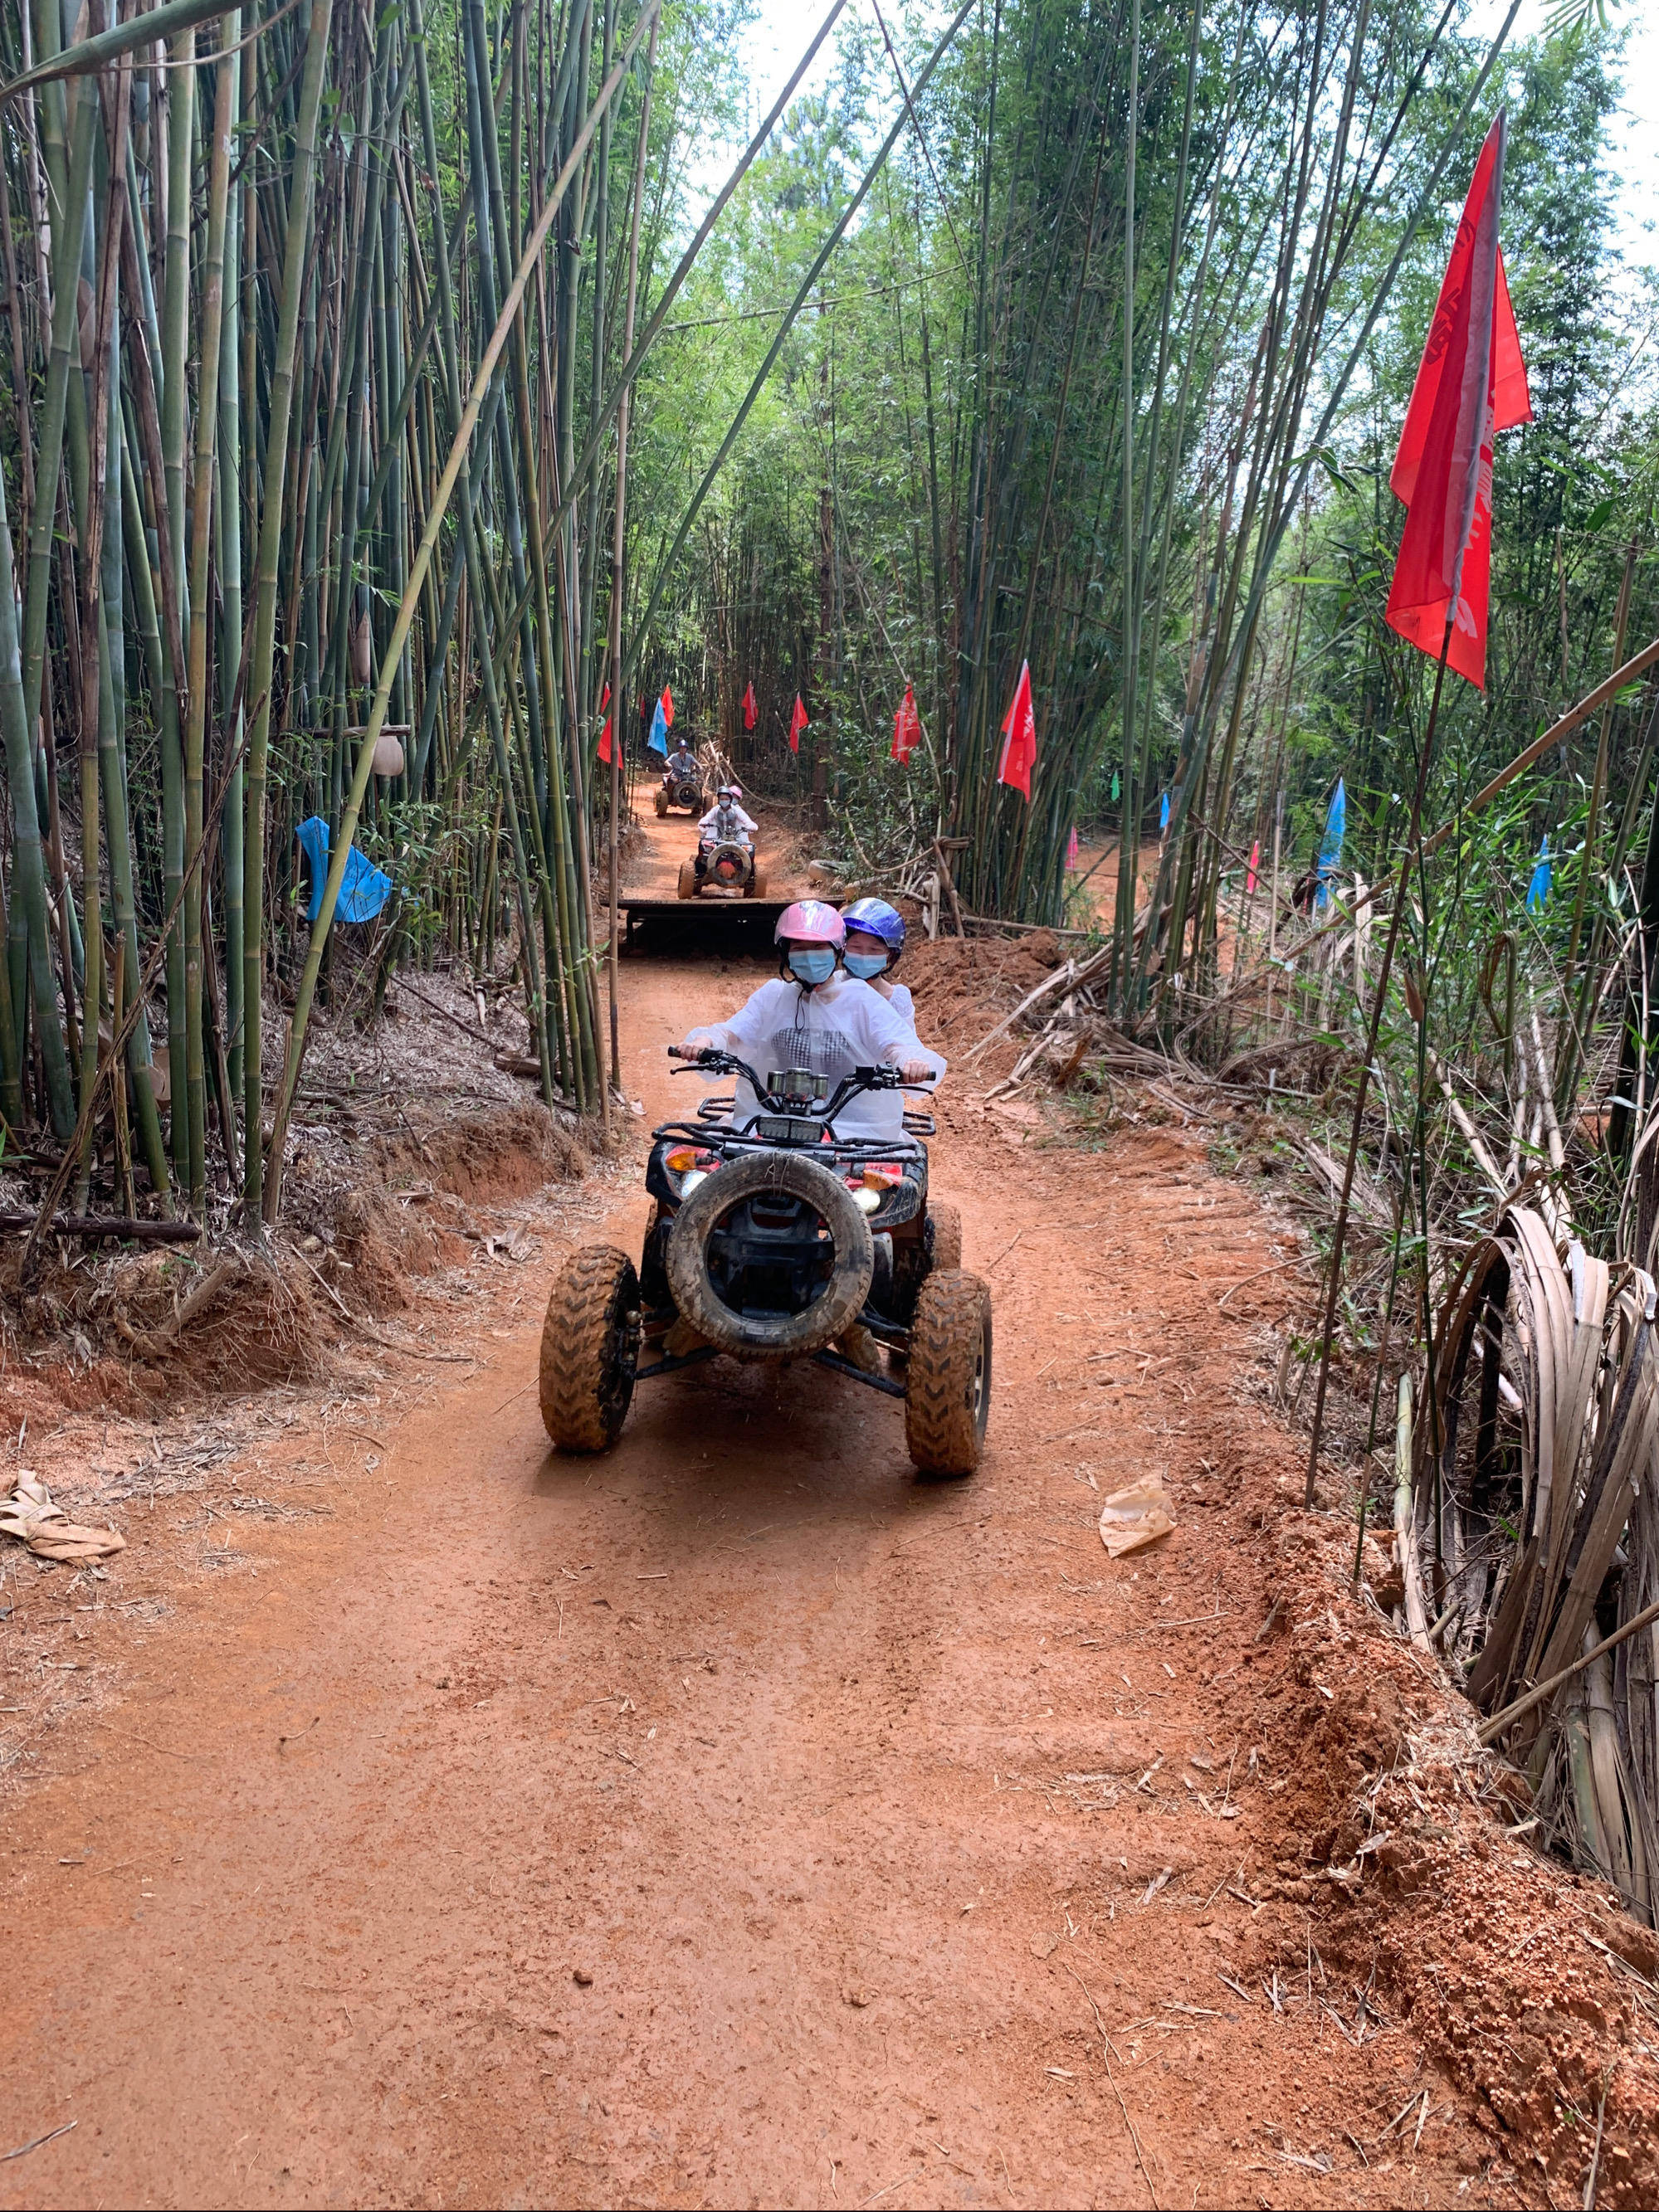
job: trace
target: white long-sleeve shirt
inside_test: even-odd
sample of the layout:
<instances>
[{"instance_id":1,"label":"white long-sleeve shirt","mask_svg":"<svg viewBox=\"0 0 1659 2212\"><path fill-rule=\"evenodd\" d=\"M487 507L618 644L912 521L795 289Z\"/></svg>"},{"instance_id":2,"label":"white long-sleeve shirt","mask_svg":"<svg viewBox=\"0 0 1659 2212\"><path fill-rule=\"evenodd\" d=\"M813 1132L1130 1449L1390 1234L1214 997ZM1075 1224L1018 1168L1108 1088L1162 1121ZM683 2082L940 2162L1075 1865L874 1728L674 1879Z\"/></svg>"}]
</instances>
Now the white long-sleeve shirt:
<instances>
[{"instance_id":1,"label":"white long-sleeve shirt","mask_svg":"<svg viewBox=\"0 0 1659 2212\"><path fill-rule=\"evenodd\" d=\"M728 824L734 823L744 843L750 842L757 827L757 823L741 806L731 806L723 810L718 804L702 817L699 824L700 833L705 837L714 837L730 835L729 826L723 826L720 818L723 812L728 817Z\"/></svg>"},{"instance_id":2,"label":"white long-sleeve shirt","mask_svg":"<svg viewBox=\"0 0 1659 2212\"><path fill-rule=\"evenodd\" d=\"M913 997L908 987L896 983L878 994L911 1031L915 1035L915 1012Z\"/></svg>"},{"instance_id":3,"label":"white long-sleeve shirt","mask_svg":"<svg viewBox=\"0 0 1659 2212\"><path fill-rule=\"evenodd\" d=\"M694 1028L683 1041L687 1050L714 1045L746 1060L763 1079L773 1070L803 1067L828 1079L830 1091L857 1066L925 1060L937 1081L947 1070L944 1057L919 1044L912 1030L886 1000L860 981L840 975L810 992L793 981L777 978L761 986L738 1012L725 1022ZM833 1124L838 1135L902 1135L905 1094L896 1091L861 1093L844 1105ZM748 1082L738 1079L733 1125L739 1128L762 1108Z\"/></svg>"}]
</instances>

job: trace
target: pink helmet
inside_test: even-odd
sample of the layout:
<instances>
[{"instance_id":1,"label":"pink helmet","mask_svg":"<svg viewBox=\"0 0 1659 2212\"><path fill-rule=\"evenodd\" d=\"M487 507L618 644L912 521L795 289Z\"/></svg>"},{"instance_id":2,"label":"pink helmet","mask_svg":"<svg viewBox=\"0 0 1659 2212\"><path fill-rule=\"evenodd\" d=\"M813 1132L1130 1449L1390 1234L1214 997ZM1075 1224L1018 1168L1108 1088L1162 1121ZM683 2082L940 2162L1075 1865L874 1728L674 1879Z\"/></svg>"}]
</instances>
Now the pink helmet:
<instances>
[{"instance_id":1,"label":"pink helmet","mask_svg":"<svg viewBox=\"0 0 1659 2212\"><path fill-rule=\"evenodd\" d=\"M791 903L781 915L775 931L775 943L789 942L830 945L838 949L845 943L845 926L839 910L826 902L815 898Z\"/></svg>"}]
</instances>

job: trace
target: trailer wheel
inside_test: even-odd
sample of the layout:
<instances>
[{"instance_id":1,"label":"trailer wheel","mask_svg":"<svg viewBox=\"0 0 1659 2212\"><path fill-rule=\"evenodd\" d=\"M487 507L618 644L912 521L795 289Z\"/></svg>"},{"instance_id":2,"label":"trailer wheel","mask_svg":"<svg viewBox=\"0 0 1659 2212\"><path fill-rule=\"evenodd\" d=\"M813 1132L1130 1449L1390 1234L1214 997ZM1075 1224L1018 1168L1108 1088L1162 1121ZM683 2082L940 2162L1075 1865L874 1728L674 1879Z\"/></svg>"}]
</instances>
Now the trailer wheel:
<instances>
[{"instance_id":1,"label":"trailer wheel","mask_svg":"<svg viewBox=\"0 0 1659 2212\"><path fill-rule=\"evenodd\" d=\"M699 884L695 860L688 859L680 865L677 885L677 896L681 900L693 900L698 896Z\"/></svg>"},{"instance_id":2,"label":"trailer wheel","mask_svg":"<svg viewBox=\"0 0 1659 2212\"><path fill-rule=\"evenodd\" d=\"M992 1322L988 1291L979 1279L959 1270L930 1274L917 1299L906 1376L906 1439L913 1463L924 1474L961 1478L974 1473L980 1463L988 1418L992 1374Z\"/></svg>"},{"instance_id":3,"label":"trailer wheel","mask_svg":"<svg viewBox=\"0 0 1659 2212\"><path fill-rule=\"evenodd\" d=\"M544 1426L555 1447L568 1454L590 1454L606 1450L617 1441L631 1401L638 1360L641 1331L640 1284L631 1260L615 1248L598 1246L578 1249L562 1262L553 1280L544 1321L539 1361L539 1403Z\"/></svg>"},{"instance_id":4,"label":"trailer wheel","mask_svg":"<svg viewBox=\"0 0 1659 2212\"><path fill-rule=\"evenodd\" d=\"M670 803L668 793L663 786L659 785L654 794L654 803L655 813L659 818L665 817L669 811Z\"/></svg>"}]
</instances>

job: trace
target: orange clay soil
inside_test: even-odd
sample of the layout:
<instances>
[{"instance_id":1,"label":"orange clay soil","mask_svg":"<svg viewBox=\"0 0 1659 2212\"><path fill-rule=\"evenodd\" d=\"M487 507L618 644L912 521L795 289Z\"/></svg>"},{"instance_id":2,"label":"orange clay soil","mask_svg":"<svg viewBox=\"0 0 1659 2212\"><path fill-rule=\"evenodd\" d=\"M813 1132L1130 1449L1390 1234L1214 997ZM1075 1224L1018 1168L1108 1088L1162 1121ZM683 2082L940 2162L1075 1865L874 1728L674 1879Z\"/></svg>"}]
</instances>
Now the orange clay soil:
<instances>
[{"instance_id":1,"label":"orange clay soil","mask_svg":"<svg viewBox=\"0 0 1659 2212\"><path fill-rule=\"evenodd\" d=\"M966 1080L942 1100L934 1186L963 1206L968 1260L992 1285L998 1336L989 1452L969 1483L918 1483L896 1404L829 1371L711 1365L641 1389L617 1449L597 1462L552 1457L536 1415L538 1285L506 1268L464 1309L451 1357L332 1428L331 1518L225 1515L219 1568L186 1542L184 1499L112 1510L131 1540L100 1584L16 1567L0 1638L23 1709L46 1677L82 1685L0 1784L5 1876L0 2150L57 2136L0 2167L0 2204L1578 2204L1605 2092L1599 2203L1654 2202L1656 2069L1644 2053L1650 1943L1590 1887L1531 1859L1445 1691L1346 1589L1350 1524L1300 1509L1301 1448L1266 1407L1269 1322L1288 1312L1282 1231L1186 1137L1143 1125L1089 1152L1060 1141L1042 1114L986 1111ZM626 1075L652 1117L690 1101L662 1054L692 1018L734 1007L762 968L629 961L623 970ZM638 1248L647 1204L636 1166L591 1176L544 1215L544 1269L565 1235ZM1160 1547L1112 1564L1096 1531L1103 1493L1151 1472L1168 1478L1179 1527ZM304 1421L218 1471L222 1498L268 1498L317 1443Z\"/></svg>"}]
</instances>

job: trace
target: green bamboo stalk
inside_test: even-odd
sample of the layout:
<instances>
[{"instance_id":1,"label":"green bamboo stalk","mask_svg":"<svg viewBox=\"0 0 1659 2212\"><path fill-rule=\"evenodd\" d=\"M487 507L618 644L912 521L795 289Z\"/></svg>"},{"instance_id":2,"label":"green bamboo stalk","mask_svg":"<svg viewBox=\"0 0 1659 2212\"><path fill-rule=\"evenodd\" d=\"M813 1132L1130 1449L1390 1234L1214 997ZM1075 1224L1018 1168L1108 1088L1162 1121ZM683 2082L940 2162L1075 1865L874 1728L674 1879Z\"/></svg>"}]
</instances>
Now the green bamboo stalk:
<instances>
[{"instance_id":1,"label":"green bamboo stalk","mask_svg":"<svg viewBox=\"0 0 1659 2212\"><path fill-rule=\"evenodd\" d=\"M206 251L200 306L201 341L191 526L186 696L188 704L184 750L184 866L190 880L184 908L189 1200L198 1215L205 1207L205 1069L204 1054L204 963L213 950L204 943L202 874L196 863L204 838L204 766L210 686L209 669L209 576L224 309L224 275L231 135L237 60L227 54L217 62L210 165ZM237 15L228 19L226 36L234 43Z\"/></svg>"},{"instance_id":2,"label":"green bamboo stalk","mask_svg":"<svg viewBox=\"0 0 1659 2212\"><path fill-rule=\"evenodd\" d=\"M221 820L228 1079L233 1097L243 1090L244 908L245 905L244 777L239 752L241 718L236 706L243 633L240 314L245 204L251 188L246 183L239 185L228 210L220 377L216 568L220 586L219 692L224 744L239 756L227 787ZM231 129L234 137L240 113L240 83L233 89ZM240 1180L240 1162L230 1162L234 1173ZM234 33L227 30L226 44L234 44Z\"/></svg>"},{"instance_id":3,"label":"green bamboo stalk","mask_svg":"<svg viewBox=\"0 0 1659 2212\"><path fill-rule=\"evenodd\" d=\"M244 1212L251 1224L261 1219L264 1184L262 1051L265 816L278 579L283 534L283 498L299 321L305 283L315 180L316 148L332 0L311 0L285 233L280 315L270 371L264 468L264 503L261 517L248 692L249 731L245 847L252 871L252 897L246 902L243 1002L246 1042L244 1117ZM343 873L344 843L338 849Z\"/></svg>"}]
</instances>

